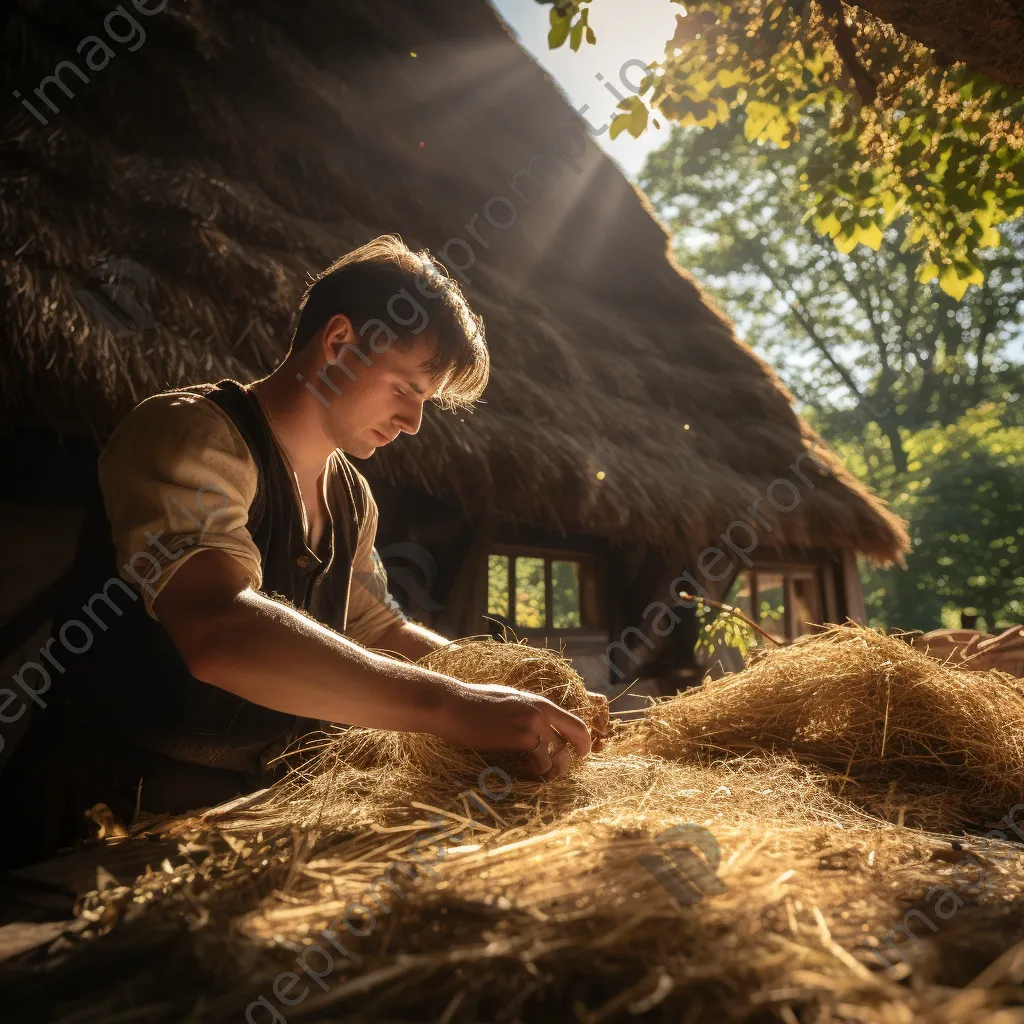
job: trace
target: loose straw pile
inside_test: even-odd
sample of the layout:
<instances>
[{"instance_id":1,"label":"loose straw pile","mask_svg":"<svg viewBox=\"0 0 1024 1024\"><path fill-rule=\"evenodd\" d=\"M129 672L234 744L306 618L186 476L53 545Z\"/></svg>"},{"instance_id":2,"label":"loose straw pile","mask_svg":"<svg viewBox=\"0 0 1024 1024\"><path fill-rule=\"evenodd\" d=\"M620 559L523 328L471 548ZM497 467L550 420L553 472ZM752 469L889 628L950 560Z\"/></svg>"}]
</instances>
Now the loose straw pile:
<instances>
[{"instance_id":1,"label":"loose straw pile","mask_svg":"<svg viewBox=\"0 0 1024 1024\"><path fill-rule=\"evenodd\" d=\"M761 655L746 671L704 683L700 688L653 706L629 742L631 748L669 758L737 754L753 751L785 751L867 785L882 783L940 792L959 803L958 811L972 821L996 820L1024 796L1024 706L1020 680L996 671L972 672L937 662L897 638L851 624L804 637L793 644Z\"/></svg>"},{"instance_id":2,"label":"loose straw pile","mask_svg":"<svg viewBox=\"0 0 1024 1024\"><path fill-rule=\"evenodd\" d=\"M8 976L8 998L31 997L32 1017L63 1024L134 1020L228 1024L262 996L288 1021L429 1021L444 1024L653 1021L1011 1024L1024 1000L1024 946L1016 945L1024 888L1024 857L1015 843L962 835L959 839L905 827L902 809L928 806L935 827L951 827L966 810L979 819L1008 812L1021 793L1021 696L1013 683L995 674L952 671L871 630L843 627L766 654L745 672L655 704L642 722L625 727L557 783L521 779L498 800L480 792L479 776L490 760L430 737L350 730L327 736L314 758L250 805L160 824L153 831L178 842L178 852L128 885L106 884L83 900L76 945ZM567 661L529 647L483 642L435 652L429 664L473 682L509 682L545 694L594 721L602 718ZM664 862L666 831L686 823L714 838L719 885L695 903L679 903L649 867ZM310 981L295 961L356 903L376 912L360 937L341 932L349 957L338 956L322 985ZM285 1006L274 995L279 972L297 971L309 994L300 1004ZM425 835L444 853L422 870L407 870ZM914 907L935 926L912 921L919 944L902 933L887 941ZM398 866L399 896L378 883L389 865ZM252 1019L271 1019L261 1004Z\"/></svg>"}]
</instances>

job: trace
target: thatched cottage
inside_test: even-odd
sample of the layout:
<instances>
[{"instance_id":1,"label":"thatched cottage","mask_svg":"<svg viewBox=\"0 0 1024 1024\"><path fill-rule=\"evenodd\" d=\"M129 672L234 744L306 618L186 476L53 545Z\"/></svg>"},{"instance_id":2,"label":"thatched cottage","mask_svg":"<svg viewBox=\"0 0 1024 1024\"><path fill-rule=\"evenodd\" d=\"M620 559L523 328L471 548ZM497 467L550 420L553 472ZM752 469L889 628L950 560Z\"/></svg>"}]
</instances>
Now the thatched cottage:
<instances>
[{"instance_id":1,"label":"thatched cottage","mask_svg":"<svg viewBox=\"0 0 1024 1024\"><path fill-rule=\"evenodd\" d=\"M583 122L482 0L303 3L134 0L117 8L93 1L45 6L17 0L5 26L4 151L0 158L4 353L0 412L7 450L2 511L5 530L4 651L27 640L45 617L50 587L69 559L83 490L105 435L134 403L166 387L230 376L244 381L266 372L283 352L306 274L385 231L438 253L485 319L494 368L485 401L472 416L430 410L420 431L359 466L373 483L381 511L380 549L398 597L414 614L452 635L486 632L504 623L529 640L563 645L592 681L685 670L692 662L694 614L675 605L677 591L702 587L718 598L731 592L780 637L794 637L816 622L864 613L854 556L896 561L907 542L901 523L845 471L794 411L791 397L668 252L669 240L645 201L587 135Z\"/></svg>"}]
</instances>

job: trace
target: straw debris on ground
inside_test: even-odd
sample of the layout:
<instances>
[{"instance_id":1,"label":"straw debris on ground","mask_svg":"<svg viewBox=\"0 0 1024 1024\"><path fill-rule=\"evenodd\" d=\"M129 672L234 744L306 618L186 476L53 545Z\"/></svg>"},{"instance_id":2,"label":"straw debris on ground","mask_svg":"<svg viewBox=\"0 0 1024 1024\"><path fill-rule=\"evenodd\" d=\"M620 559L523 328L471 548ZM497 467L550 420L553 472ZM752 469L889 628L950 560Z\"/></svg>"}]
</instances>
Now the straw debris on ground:
<instances>
[{"instance_id":1,"label":"straw debris on ground","mask_svg":"<svg viewBox=\"0 0 1024 1024\"><path fill-rule=\"evenodd\" d=\"M614 1021L988 1022L1024 1021L1024 851L1011 828L1024 785L1020 684L998 673L955 670L873 630L846 625L763 654L747 670L653 704L641 721L617 727L602 750L575 764L568 777L549 784L518 780L506 794L488 759L427 736L348 730L326 736L313 756L267 793L236 808L150 825L151 833L175 839L178 852L127 885L110 878L81 901L77 932L6 967L4 983L30 1010L15 1020L216 1022L251 1018L268 1021L271 1005L288 1021L597 1022ZM558 654L481 640L434 653L430 665L473 681L501 681L542 692L604 727L602 709ZM649 867L666 856L665 832L683 822L712 837L719 853L701 847L718 881L692 903L676 898ZM297 970L302 1001L288 1006L275 996L275 978ZM311 951L330 927L348 953L326 959ZM302 957L324 976L318 981L295 964ZM378 884L390 864L398 892Z\"/></svg>"}]
</instances>

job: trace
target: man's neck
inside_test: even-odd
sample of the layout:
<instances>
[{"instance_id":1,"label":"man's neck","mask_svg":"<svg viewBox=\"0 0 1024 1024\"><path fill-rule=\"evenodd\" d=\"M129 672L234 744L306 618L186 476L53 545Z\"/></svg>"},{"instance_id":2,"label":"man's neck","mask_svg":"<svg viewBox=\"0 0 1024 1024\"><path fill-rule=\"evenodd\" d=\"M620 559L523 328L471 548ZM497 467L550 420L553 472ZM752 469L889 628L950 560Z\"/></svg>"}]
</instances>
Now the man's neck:
<instances>
[{"instance_id":1,"label":"man's neck","mask_svg":"<svg viewBox=\"0 0 1024 1024\"><path fill-rule=\"evenodd\" d=\"M289 359L267 377L255 383L253 387L268 414L271 428L278 442L287 455L293 469L300 479L318 478L328 459L336 447L324 431L316 410L309 401L309 397L296 379L296 370Z\"/></svg>"}]
</instances>

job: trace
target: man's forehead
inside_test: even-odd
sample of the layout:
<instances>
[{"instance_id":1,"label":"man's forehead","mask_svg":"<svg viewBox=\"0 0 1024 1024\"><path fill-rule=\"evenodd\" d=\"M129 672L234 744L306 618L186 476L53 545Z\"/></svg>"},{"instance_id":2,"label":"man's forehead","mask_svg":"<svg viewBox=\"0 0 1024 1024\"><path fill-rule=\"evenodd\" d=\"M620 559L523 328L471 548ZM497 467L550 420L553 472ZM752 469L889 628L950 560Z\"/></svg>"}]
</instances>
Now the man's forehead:
<instances>
[{"instance_id":1,"label":"man's forehead","mask_svg":"<svg viewBox=\"0 0 1024 1024\"><path fill-rule=\"evenodd\" d=\"M395 344L389 351L390 360L393 368L404 376L417 392L433 392L440 386L447 374L443 371L439 372L430 365L436 354L437 346L436 334L425 331L416 337L410 345Z\"/></svg>"}]
</instances>

